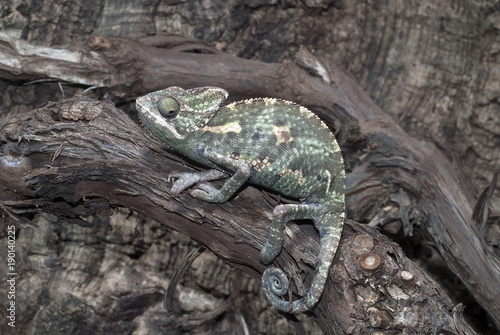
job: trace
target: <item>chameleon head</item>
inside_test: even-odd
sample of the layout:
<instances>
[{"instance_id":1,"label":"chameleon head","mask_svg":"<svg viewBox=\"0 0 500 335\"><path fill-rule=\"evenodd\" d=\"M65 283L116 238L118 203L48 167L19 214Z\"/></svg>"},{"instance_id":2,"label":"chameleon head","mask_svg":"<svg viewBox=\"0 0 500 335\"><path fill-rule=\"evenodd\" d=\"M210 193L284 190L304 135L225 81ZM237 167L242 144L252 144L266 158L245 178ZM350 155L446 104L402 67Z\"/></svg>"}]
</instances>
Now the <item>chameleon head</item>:
<instances>
[{"instance_id":1,"label":"chameleon head","mask_svg":"<svg viewBox=\"0 0 500 335\"><path fill-rule=\"evenodd\" d=\"M221 103L227 98L228 94L224 89L213 87L202 87L185 90L179 87L172 86L166 89L154 92L139 98L136 101L136 107L142 122L155 136L169 144L173 145L180 140L184 139L189 133L195 132L205 125L217 111Z\"/></svg>"}]
</instances>

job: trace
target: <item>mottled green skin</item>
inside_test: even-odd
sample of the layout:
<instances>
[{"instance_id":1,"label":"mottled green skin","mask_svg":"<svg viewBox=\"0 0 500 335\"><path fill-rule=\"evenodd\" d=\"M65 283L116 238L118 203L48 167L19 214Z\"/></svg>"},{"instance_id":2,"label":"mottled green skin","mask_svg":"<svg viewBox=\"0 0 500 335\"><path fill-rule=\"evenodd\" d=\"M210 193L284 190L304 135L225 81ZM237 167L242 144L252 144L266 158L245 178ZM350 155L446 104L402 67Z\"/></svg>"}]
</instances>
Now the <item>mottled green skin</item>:
<instances>
[{"instance_id":1,"label":"mottled green skin","mask_svg":"<svg viewBox=\"0 0 500 335\"><path fill-rule=\"evenodd\" d=\"M288 293L288 279L281 269L272 268L265 270L263 277L263 286L268 300L281 311L295 313L303 312L313 307L321 296L340 239L344 217L344 172L343 161L339 146L331 132L317 116L305 108L289 101L267 98L244 100L219 108L220 103L227 97L227 91L214 87L204 87L186 90L175 86L137 99L137 108L143 124L160 139L189 158L213 169L196 173L176 173L172 176L179 178L172 187L172 193L177 194L194 185L189 191L192 196L210 202L225 202L246 182L273 190L284 195L300 199L302 204L279 205L275 208L267 242L261 253L261 261L266 264L272 262L280 253L283 243L283 230L286 222L296 219L312 219L320 234L321 245L314 277L309 291L305 297L291 303L278 297ZM230 177L219 191L206 181L227 177L228 173Z\"/></svg>"}]
</instances>

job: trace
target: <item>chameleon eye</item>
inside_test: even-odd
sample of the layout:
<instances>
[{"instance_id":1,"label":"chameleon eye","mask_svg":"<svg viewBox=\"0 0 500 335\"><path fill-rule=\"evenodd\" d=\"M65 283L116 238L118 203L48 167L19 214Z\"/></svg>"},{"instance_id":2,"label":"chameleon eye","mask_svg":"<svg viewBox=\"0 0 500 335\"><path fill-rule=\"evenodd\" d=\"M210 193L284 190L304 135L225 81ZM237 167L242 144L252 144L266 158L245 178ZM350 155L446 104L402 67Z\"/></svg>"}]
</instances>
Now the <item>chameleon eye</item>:
<instances>
[{"instance_id":1,"label":"chameleon eye","mask_svg":"<svg viewBox=\"0 0 500 335\"><path fill-rule=\"evenodd\" d=\"M173 98L169 97L167 97L157 102L157 107L161 115L166 119L171 119L175 118L178 114L180 107L179 103Z\"/></svg>"}]
</instances>

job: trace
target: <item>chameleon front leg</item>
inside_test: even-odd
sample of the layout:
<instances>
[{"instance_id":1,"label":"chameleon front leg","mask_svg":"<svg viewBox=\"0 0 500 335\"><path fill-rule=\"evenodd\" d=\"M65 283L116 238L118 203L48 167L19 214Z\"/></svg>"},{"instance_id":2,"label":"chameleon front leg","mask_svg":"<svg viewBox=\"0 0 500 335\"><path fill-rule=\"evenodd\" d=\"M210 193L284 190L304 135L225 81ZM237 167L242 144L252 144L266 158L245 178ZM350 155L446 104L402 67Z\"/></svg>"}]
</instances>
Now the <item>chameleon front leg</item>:
<instances>
[{"instance_id":1,"label":"chameleon front leg","mask_svg":"<svg viewBox=\"0 0 500 335\"><path fill-rule=\"evenodd\" d=\"M178 173L177 176L181 178L175 182L172 191L179 192L195 184L195 187L189 191L190 195L201 200L213 203L221 203L225 202L247 181L250 176L250 166L245 162L229 158L213 152L203 153L202 157L218 164L232 171L236 171L225 183L220 190L205 181L219 179L228 175L215 169L194 173Z\"/></svg>"}]
</instances>

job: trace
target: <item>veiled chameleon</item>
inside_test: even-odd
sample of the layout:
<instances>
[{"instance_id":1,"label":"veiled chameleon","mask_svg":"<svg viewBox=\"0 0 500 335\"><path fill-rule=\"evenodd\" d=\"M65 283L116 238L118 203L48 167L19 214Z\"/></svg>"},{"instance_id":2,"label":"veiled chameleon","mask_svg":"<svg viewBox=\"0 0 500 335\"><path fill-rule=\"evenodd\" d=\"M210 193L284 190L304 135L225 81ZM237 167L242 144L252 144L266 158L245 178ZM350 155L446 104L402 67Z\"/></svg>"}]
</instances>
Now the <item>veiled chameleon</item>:
<instances>
[{"instance_id":1,"label":"veiled chameleon","mask_svg":"<svg viewBox=\"0 0 500 335\"><path fill-rule=\"evenodd\" d=\"M340 238L344 219L344 167L340 149L334 137L325 124L314 114L305 108L292 102L271 98L259 98L240 101L222 107L218 106L227 98L228 93L223 89L215 87L203 87L186 90L179 87L170 87L136 99L141 122L159 139L189 158L212 169L195 173L176 173L172 176L178 178L170 191L175 195L193 186L188 192L192 196L209 202L220 203L225 202L246 182L263 187L300 200L301 204L278 205L274 210L267 242L261 252L260 259L265 264L272 262L280 253L283 243L283 232L286 222L297 219L312 219L320 235L320 248L317 265L311 286L306 296L291 303L278 297L288 292L288 279L281 269L270 268L265 271L262 278L265 293L269 301L281 311L295 313L303 312L313 307L321 297ZM206 181L230 177L221 188L217 189Z\"/></svg>"}]
</instances>

